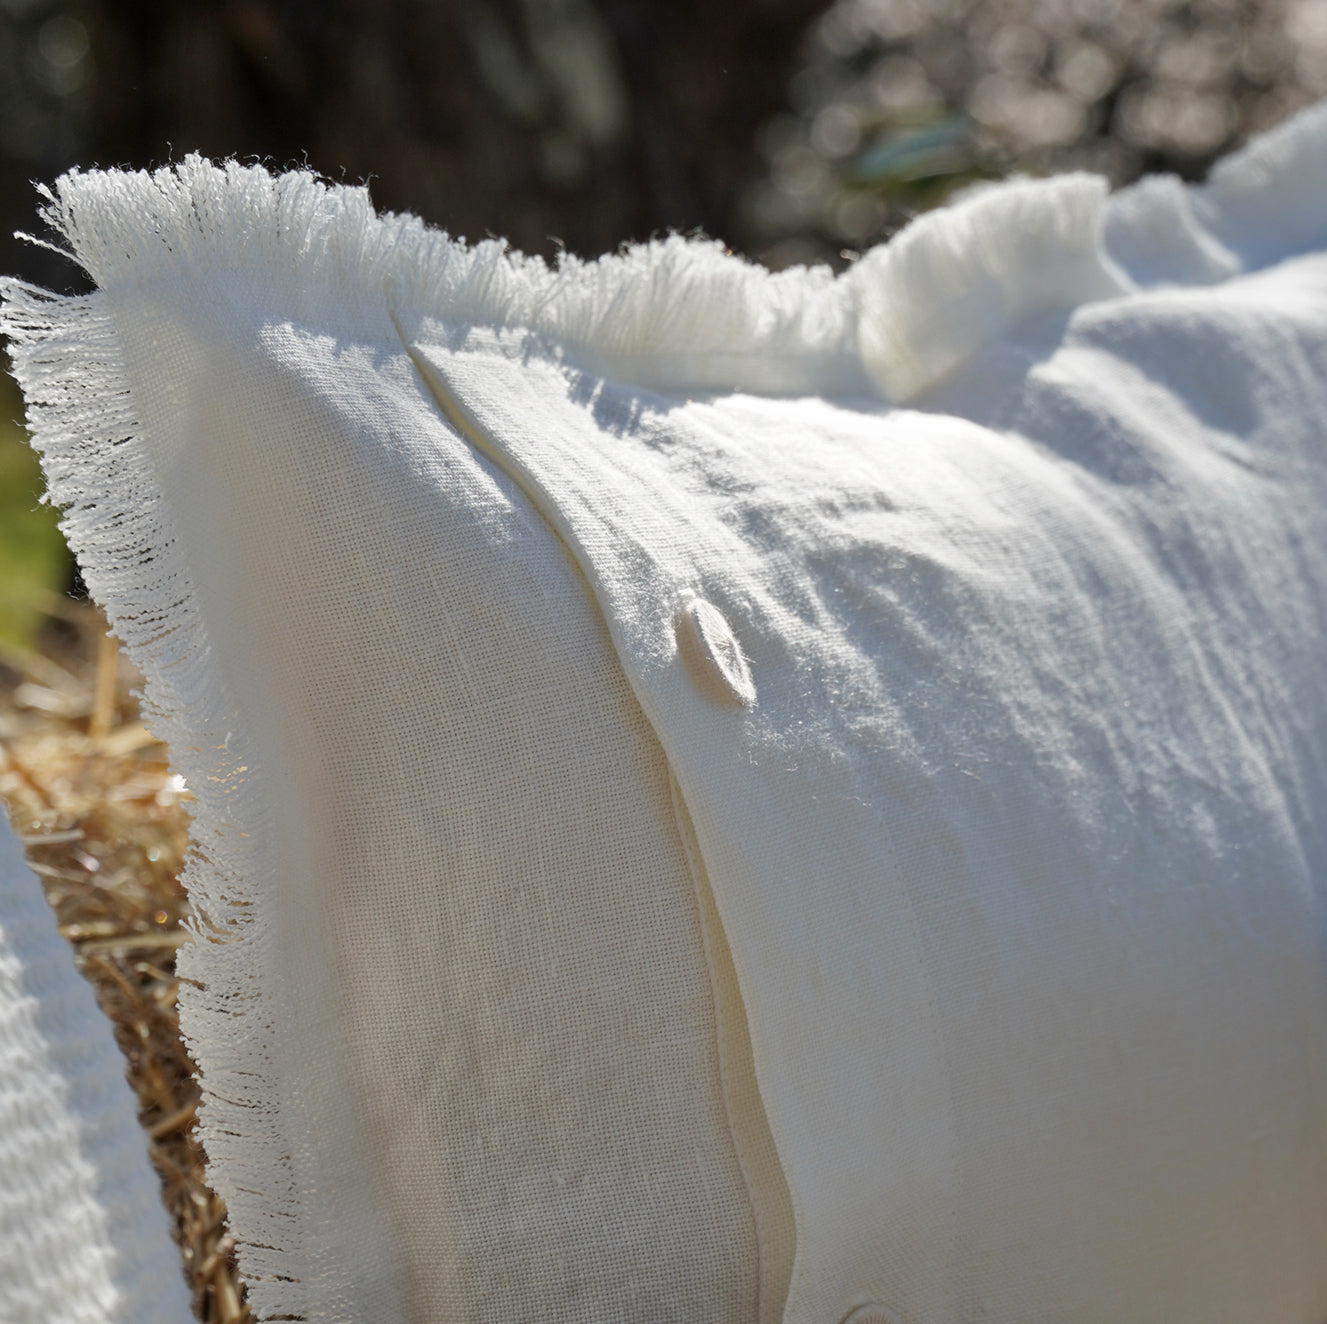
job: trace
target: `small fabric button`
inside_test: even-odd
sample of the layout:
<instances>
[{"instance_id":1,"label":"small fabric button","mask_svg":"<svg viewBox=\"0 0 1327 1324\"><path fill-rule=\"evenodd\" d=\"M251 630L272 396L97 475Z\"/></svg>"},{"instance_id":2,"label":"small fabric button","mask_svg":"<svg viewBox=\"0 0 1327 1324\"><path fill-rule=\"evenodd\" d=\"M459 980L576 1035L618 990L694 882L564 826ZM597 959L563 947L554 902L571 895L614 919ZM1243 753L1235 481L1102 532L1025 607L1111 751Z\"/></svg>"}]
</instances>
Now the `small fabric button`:
<instances>
[{"instance_id":1,"label":"small fabric button","mask_svg":"<svg viewBox=\"0 0 1327 1324\"><path fill-rule=\"evenodd\" d=\"M883 1307L877 1304L866 1304L852 1310L842 1319L841 1324L896 1324L892 1318Z\"/></svg>"},{"instance_id":2,"label":"small fabric button","mask_svg":"<svg viewBox=\"0 0 1327 1324\"><path fill-rule=\"evenodd\" d=\"M675 629L679 652L690 676L700 689L717 702L749 706L755 704L756 692L749 665L734 634L721 612L709 602L696 598L678 613Z\"/></svg>"}]
</instances>

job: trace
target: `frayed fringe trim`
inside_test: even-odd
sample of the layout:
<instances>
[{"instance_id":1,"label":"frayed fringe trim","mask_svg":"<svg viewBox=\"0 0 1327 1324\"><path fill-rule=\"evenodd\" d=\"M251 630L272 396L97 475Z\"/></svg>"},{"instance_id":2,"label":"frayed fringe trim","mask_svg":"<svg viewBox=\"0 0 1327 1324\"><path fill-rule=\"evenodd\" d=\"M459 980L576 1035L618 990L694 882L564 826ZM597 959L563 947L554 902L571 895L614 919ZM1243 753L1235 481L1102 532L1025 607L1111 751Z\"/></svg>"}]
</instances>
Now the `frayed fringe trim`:
<instances>
[{"instance_id":1,"label":"frayed fringe trim","mask_svg":"<svg viewBox=\"0 0 1327 1324\"><path fill-rule=\"evenodd\" d=\"M1327 241L1327 103L1321 102L1257 138L1214 166L1207 184L1186 186L1171 176L1149 176L1117 194L1108 204L1104 242L1109 257L1142 286L1211 284L1322 248Z\"/></svg>"},{"instance_id":2,"label":"frayed fringe trim","mask_svg":"<svg viewBox=\"0 0 1327 1324\"><path fill-rule=\"evenodd\" d=\"M566 256L553 268L489 240L471 248L409 216L375 215L365 190L324 184L305 171L273 176L261 168L213 164L193 155L174 167L150 173L72 172L61 178L43 213L102 289L173 275L192 281L219 276L260 283L274 311L343 326L357 322L357 310L389 305L397 323L422 328L433 322L529 331L551 351L597 374L663 391L742 390L775 395L874 395L903 401L947 372L975 348L1030 313L1118 293L1123 284L1105 266L1098 243L1104 183L1091 177L1015 182L923 218L838 279L825 267L772 274L730 254L716 243L671 237L588 262Z\"/></svg>"},{"instance_id":3,"label":"frayed fringe trim","mask_svg":"<svg viewBox=\"0 0 1327 1324\"><path fill-rule=\"evenodd\" d=\"M50 500L63 507L62 526L95 599L105 608L113 630L145 677L144 718L154 734L168 743L174 765L195 793L190 853L182 876L194 910L190 942L179 953L181 1027L201 1074L200 1138L207 1151L209 1178L225 1201L254 1310L260 1318L332 1318L339 1285L326 1274L294 1275L325 1260L309 1242L316 1220L306 1206L296 1158L309 1148L293 1130L300 1122L286 1107L279 1065L287 1059L282 1028L292 1023L283 1002L267 905L276 885L268 843L267 795L245 752L238 707L218 681L191 579L157 489L105 297L59 298L12 280L0 282L4 305L0 321L27 404L29 424L47 476Z\"/></svg>"},{"instance_id":4,"label":"frayed fringe trim","mask_svg":"<svg viewBox=\"0 0 1327 1324\"><path fill-rule=\"evenodd\" d=\"M1327 104L1324 100L1250 142L1244 149L1216 164L1206 185L1193 190L1214 238L1236 255L1245 272L1265 267L1280 260L1320 249L1327 236Z\"/></svg>"},{"instance_id":5,"label":"frayed fringe trim","mask_svg":"<svg viewBox=\"0 0 1327 1324\"><path fill-rule=\"evenodd\" d=\"M771 274L729 254L718 243L672 237L589 262L565 256L554 268L491 240L468 246L408 215L376 215L364 188L327 185L306 171L273 176L259 166L215 165L193 155L181 164L154 172L72 172L60 178L42 216L69 244L72 255L104 290L174 274L192 282L223 275L259 283L273 311L294 318L312 315L341 327L362 324L359 310L389 307L399 324L419 326L431 321L532 331L582 366L648 387L707 390L739 388L788 394L820 390L826 380L842 391L873 391L856 353L856 304L849 287L825 269Z\"/></svg>"},{"instance_id":6,"label":"frayed fringe trim","mask_svg":"<svg viewBox=\"0 0 1327 1324\"><path fill-rule=\"evenodd\" d=\"M275 312L328 311L328 300L353 321L353 305L390 306L398 322L524 328L581 367L647 388L679 392L743 390L765 394L878 395L902 403L939 380L967 357L1031 316L1062 311L1166 279L1204 283L1290 256L1322 243L1322 198L1327 190L1327 106L1324 102L1258 140L1215 169L1210 185L1190 189L1148 180L1107 203L1104 182L1088 175L996 185L920 219L837 279L825 268L770 274L730 254L715 242L669 238L588 262L566 256L554 268L490 240L471 247L408 216L375 214L365 189L325 184L306 171L273 176L260 167L212 164L196 156L157 172L74 171L60 178L43 214L102 289L165 276L227 275L261 282Z\"/></svg>"},{"instance_id":7,"label":"frayed fringe trim","mask_svg":"<svg viewBox=\"0 0 1327 1324\"><path fill-rule=\"evenodd\" d=\"M1013 326L1039 314L1058 312L1127 292L1131 283L1105 260L1100 239L1106 180L1088 175L1071 175L1047 181L1018 180L979 192L960 205L921 218L889 244L866 255L853 274L877 291L873 314L862 319L861 353L889 399L906 401L944 377L983 346L993 342Z\"/></svg>"}]
</instances>

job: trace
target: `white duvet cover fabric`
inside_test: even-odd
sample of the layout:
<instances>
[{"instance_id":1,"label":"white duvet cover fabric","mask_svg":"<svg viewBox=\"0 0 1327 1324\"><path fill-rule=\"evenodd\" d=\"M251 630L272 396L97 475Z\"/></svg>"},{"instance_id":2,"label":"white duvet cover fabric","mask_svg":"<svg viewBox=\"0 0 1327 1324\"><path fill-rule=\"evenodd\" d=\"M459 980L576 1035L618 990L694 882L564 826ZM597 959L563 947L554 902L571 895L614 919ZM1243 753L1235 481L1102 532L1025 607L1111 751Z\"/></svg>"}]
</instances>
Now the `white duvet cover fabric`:
<instances>
[{"instance_id":1,"label":"white duvet cover fabric","mask_svg":"<svg viewBox=\"0 0 1327 1324\"><path fill-rule=\"evenodd\" d=\"M111 1026L76 967L36 876L26 865L21 845L0 811L0 1319L7 1324L183 1324L192 1317L177 1250L170 1237L160 1192Z\"/></svg>"},{"instance_id":2,"label":"white duvet cover fabric","mask_svg":"<svg viewBox=\"0 0 1327 1324\"><path fill-rule=\"evenodd\" d=\"M10 284L4 318L45 469L90 586L147 676L150 714L198 799L190 886L201 928L183 957L182 1019L203 1073L202 1132L260 1316L387 1321L845 1320L1238 1322L1327 1320L1327 670L1327 111L1314 111L1251 146L1199 189L1150 180L1111 199L1093 177L1005 183L922 219L846 273L760 273L709 244L674 240L554 271L488 243L469 249L409 218L374 216L362 191L193 159L155 175L91 172L61 179L48 214L100 290L73 300Z\"/></svg>"}]
</instances>

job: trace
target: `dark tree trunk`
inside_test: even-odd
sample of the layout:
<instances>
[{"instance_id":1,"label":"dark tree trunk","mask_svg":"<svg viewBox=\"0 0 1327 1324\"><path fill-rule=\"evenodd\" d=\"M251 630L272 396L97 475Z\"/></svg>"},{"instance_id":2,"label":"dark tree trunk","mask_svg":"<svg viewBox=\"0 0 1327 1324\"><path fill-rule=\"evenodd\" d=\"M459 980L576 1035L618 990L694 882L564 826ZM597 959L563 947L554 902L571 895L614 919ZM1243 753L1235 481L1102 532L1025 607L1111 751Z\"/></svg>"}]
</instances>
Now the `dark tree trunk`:
<instances>
[{"instance_id":1,"label":"dark tree trunk","mask_svg":"<svg viewBox=\"0 0 1327 1324\"><path fill-rule=\"evenodd\" d=\"M257 157L278 166L301 162L336 179L368 182L378 207L413 211L470 240L501 234L526 251L552 253L560 246L587 256L663 230L699 228L740 246L735 206L738 189L758 164L754 135L783 98L801 38L825 0L116 0L88 0L74 11L89 33L91 72L77 155L83 163L152 165L196 150L211 156Z\"/></svg>"}]
</instances>

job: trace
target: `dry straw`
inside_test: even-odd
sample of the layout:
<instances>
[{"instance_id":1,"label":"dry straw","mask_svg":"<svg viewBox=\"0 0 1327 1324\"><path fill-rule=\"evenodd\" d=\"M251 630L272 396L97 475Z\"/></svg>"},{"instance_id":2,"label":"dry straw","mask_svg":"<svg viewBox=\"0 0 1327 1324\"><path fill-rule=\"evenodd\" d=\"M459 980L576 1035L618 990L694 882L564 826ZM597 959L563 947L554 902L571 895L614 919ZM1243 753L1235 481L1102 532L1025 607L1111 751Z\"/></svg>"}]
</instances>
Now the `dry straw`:
<instances>
[{"instance_id":1,"label":"dry straw","mask_svg":"<svg viewBox=\"0 0 1327 1324\"><path fill-rule=\"evenodd\" d=\"M131 690L141 681L107 634L104 620L92 607L62 600L52 604L52 622L37 653L0 653L0 793L84 975L92 982L100 1005L113 1021L153 1162L159 1174L198 1317L207 1324L250 1324L222 1201L206 1184L203 1153L194 1136L198 1095L195 1068L179 1036L175 955L187 937L181 925L190 908L177 878L188 844L188 793L168 765L166 749L143 728Z\"/></svg>"}]
</instances>

